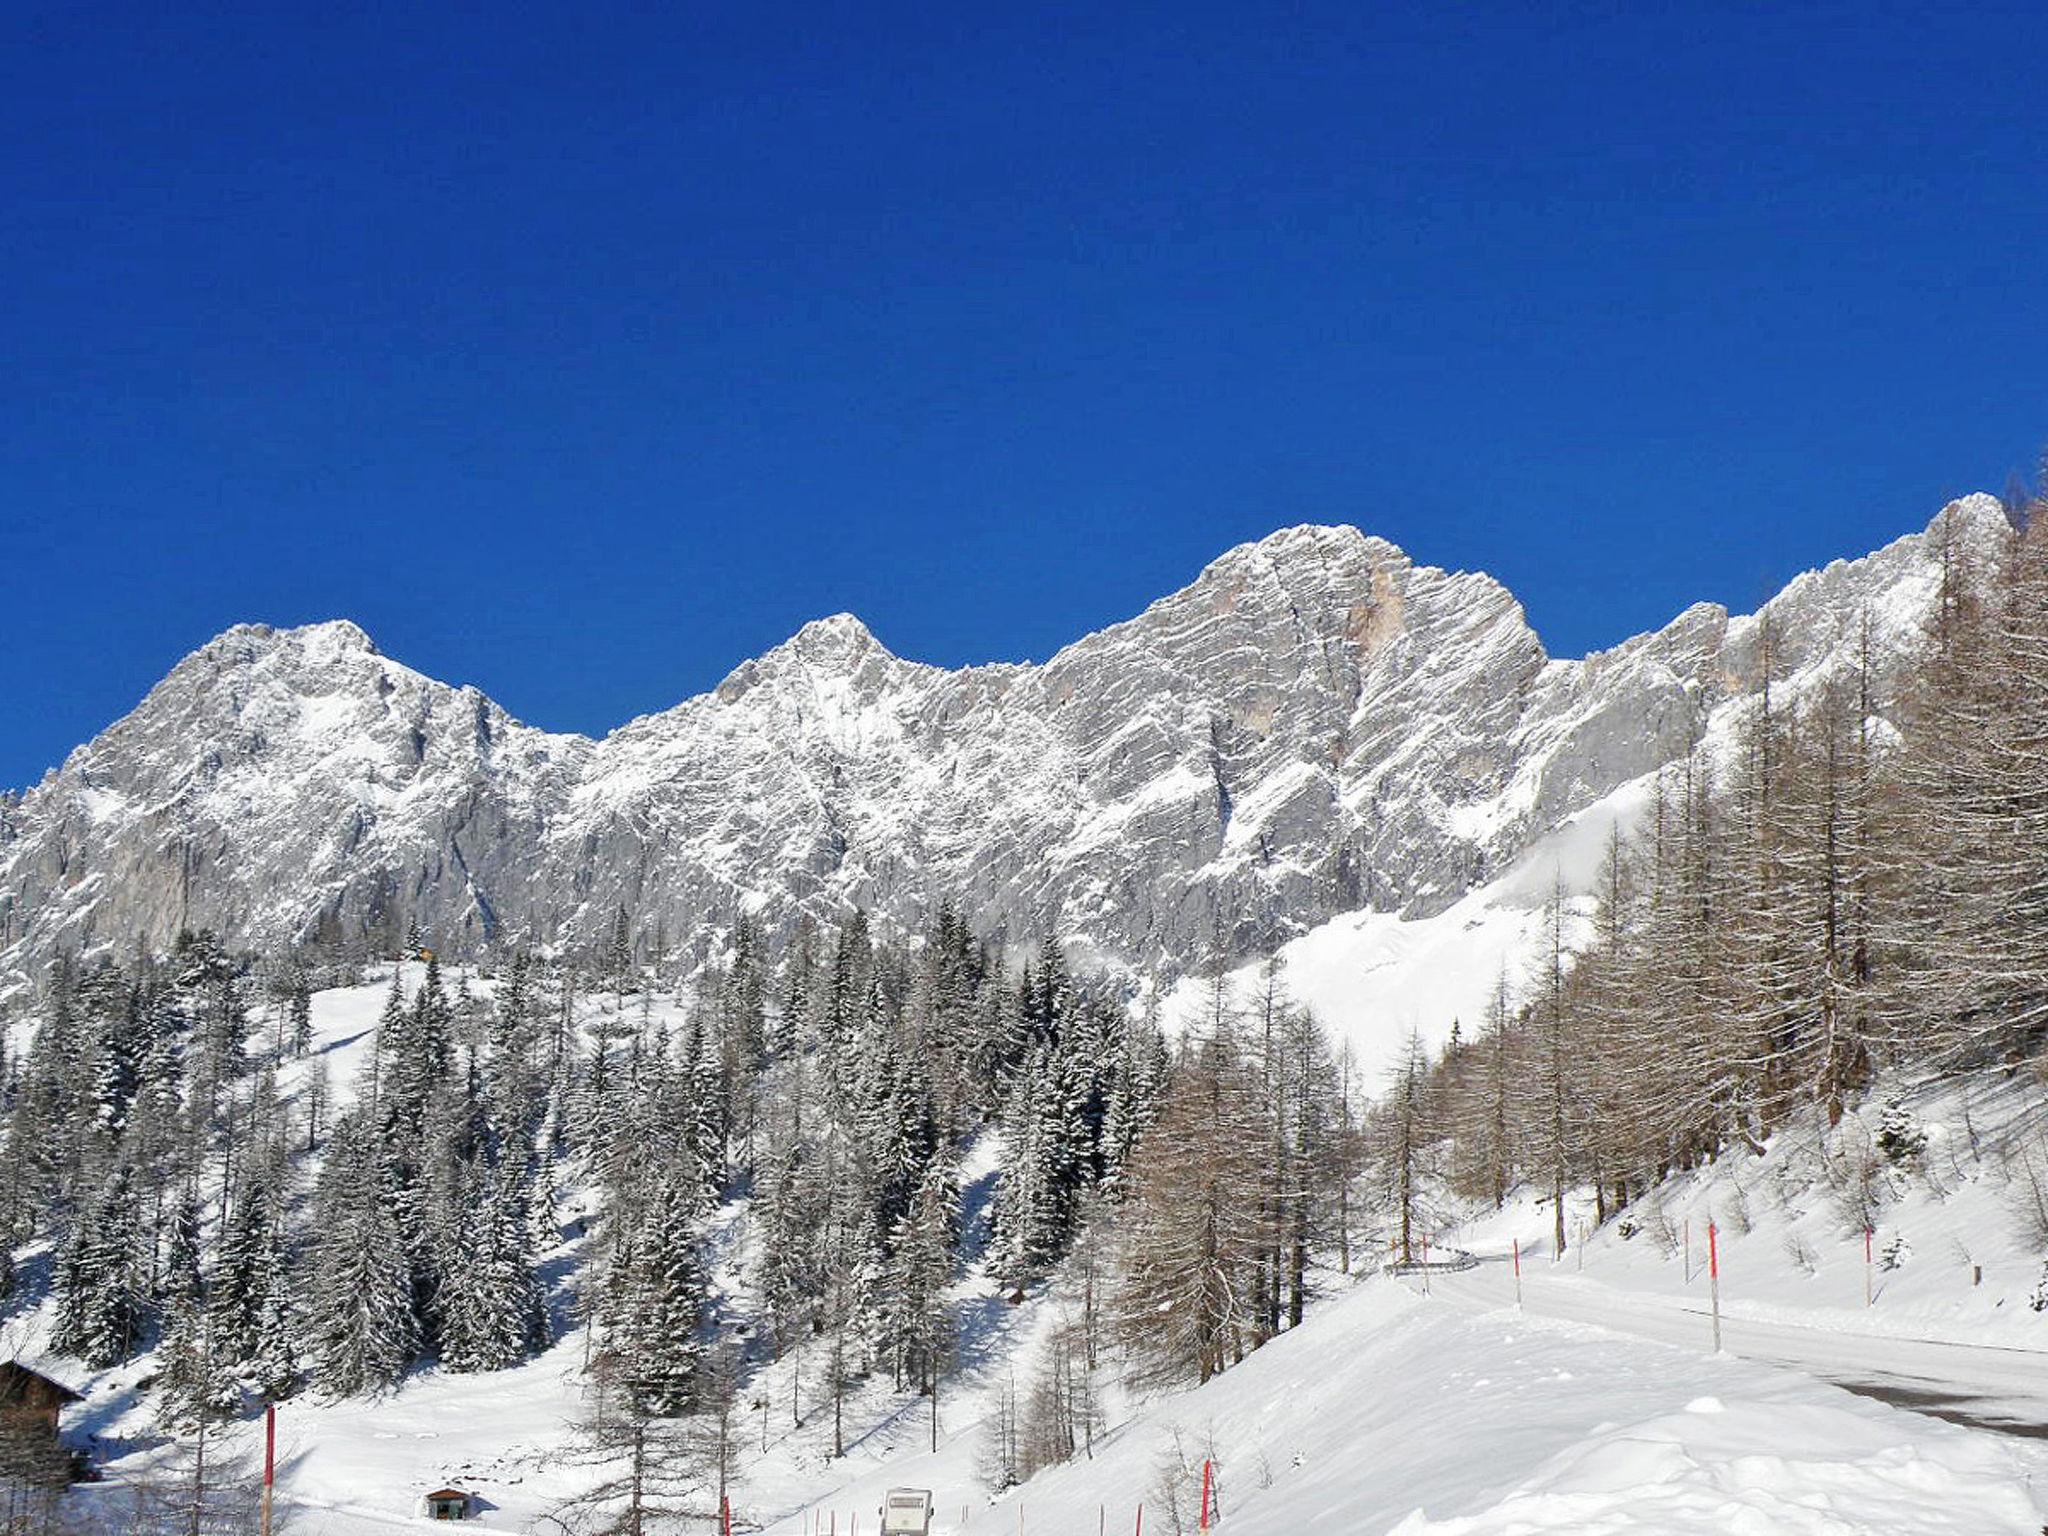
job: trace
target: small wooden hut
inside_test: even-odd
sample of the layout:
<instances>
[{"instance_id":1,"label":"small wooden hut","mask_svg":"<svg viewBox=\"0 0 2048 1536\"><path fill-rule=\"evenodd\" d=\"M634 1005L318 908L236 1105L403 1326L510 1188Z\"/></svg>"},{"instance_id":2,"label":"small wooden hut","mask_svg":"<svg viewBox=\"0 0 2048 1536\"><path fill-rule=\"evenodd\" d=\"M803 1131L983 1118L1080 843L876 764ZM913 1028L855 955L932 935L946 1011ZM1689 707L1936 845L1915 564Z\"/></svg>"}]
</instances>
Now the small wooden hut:
<instances>
[{"instance_id":1,"label":"small wooden hut","mask_svg":"<svg viewBox=\"0 0 2048 1536\"><path fill-rule=\"evenodd\" d=\"M60 1437L60 1416L65 1407L83 1400L80 1393L18 1361L0 1362L0 1476L13 1483L54 1488L70 1482L90 1479L93 1471L84 1455L67 1450Z\"/></svg>"},{"instance_id":2,"label":"small wooden hut","mask_svg":"<svg viewBox=\"0 0 2048 1536\"><path fill-rule=\"evenodd\" d=\"M467 1519L471 1512L472 1496L463 1490L444 1488L423 1495L420 1502L421 1514L431 1520L459 1521Z\"/></svg>"},{"instance_id":3,"label":"small wooden hut","mask_svg":"<svg viewBox=\"0 0 2048 1536\"><path fill-rule=\"evenodd\" d=\"M83 1395L17 1361L0 1362L0 1421L14 1431L35 1431L52 1441L57 1439L61 1412L64 1407L83 1400Z\"/></svg>"}]
</instances>

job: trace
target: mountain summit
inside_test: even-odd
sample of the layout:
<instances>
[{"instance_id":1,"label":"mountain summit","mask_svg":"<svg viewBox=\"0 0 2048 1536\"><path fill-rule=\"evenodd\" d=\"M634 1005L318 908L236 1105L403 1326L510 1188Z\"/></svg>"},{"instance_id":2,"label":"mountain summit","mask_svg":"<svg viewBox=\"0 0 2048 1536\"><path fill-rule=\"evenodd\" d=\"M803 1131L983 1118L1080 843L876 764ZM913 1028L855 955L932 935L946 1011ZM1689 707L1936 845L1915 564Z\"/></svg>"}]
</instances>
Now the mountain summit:
<instances>
[{"instance_id":1,"label":"mountain summit","mask_svg":"<svg viewBox=\"0 0 2048 1536\"><path fill-rule=\"evenodd\" d=\"M1550 659L1511 593L1487 575L1439 571L1354 528L1303 526L1225 552L1184 589L1036 664L942 669L897 658L852 614L820 619L699 696L594 740L523 725L478 691L441 684L383 656L353 623L234 627L180 662L138 706L0 815L0 942L15 960L110 941L166 942L183 926L210 926L244 939L424 933L457 950L507 935L547 942L597 936L623 907L648 939L750 914L778 938L861 904L886 923L915 924L949 900L982 932L1021 938L1056 929L1110 962L1188 967L1218 942L1243 957L1357 907L1420 915L1442 910L1578 810L1681 755L1718 710L1757 686L1759 619L1698 605L1658 631L1580 660ZM1780 674L1793 681L1851 655L1864 630L1890 655L1918 644L1939 571L1932 532L1801 577L1770 603ZM1943 510L1939 537L1991 551L2007 529L2000 504L1980 495Z\"/></svg>"}]
</instances>

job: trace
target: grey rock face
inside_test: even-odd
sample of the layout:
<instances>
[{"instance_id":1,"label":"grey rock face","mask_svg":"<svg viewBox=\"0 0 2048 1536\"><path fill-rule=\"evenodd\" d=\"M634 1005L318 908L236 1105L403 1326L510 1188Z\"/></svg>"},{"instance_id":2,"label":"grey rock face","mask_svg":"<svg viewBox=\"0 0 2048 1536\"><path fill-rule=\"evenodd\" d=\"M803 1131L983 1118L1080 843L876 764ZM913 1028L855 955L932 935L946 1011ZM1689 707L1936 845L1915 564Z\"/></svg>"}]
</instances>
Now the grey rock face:
<instances>
[{"instance_id":1,"label":"grey rock face","mask_svg":"<svg viewBox=\"0 0 2048 1536\"><path fill-rule=\"evenodd\" d=\"M1437 571L1350 527L1296 527L1226 553L1187 588L1035 665L944 670L896 658L851 615L817 621L705 694L594 741L521 725L474 689L444 686L383 657L354 624L234 628L180 663L138 707L0 815L0 946L18 966L60 945L169 940L181 926L212 926L249 941L420 928L446 947L468 948L504 935L559 942L603 934L623 904L647 944L753 913L777 936L863 904L885 922L914 925L948 898L983 932L1024 938L1054 928L1113 962L1186 966L1219 938L1241 957L1361 905L1420 914L1442 909L1579 808L1683 753L1708 711L1757 685L1762 625L1774 628L1779 670L1797 676L1853 654L1868 618L1873 645L1894 656L1918 643L1938 572L1929 533L1803 577L1751 618L1697 606L1662 630L1576 662L1549 659L1513 596L1488 576ZM1947 509L1949 535L1992 555L2006 528L1996 501L1977 496Z\"/></svg>"}]
</instances>

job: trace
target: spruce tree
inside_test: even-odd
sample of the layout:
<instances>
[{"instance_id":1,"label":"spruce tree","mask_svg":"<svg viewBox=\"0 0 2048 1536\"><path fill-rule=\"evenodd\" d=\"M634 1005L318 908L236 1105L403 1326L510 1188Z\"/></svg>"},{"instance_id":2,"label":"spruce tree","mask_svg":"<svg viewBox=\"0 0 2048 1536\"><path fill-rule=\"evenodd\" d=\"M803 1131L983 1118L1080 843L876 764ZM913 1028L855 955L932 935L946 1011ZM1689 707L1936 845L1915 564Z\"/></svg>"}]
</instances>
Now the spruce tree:
<instances>
[{"instance_id":1,"label":"spruce tree","mask_svg":"<svg viewBox=\"0 0 2048 1536\"><path fill-rule=\"evenodd\" d=\"M393 1385L416 1357L420 1341L410 1260L394 1211L393 1191L372 1129L353 1113L335 1128L317 1186L307 1300L309 1358L319 1382L337 1395L348 1395Z\"/></svg>"}]
</instances>

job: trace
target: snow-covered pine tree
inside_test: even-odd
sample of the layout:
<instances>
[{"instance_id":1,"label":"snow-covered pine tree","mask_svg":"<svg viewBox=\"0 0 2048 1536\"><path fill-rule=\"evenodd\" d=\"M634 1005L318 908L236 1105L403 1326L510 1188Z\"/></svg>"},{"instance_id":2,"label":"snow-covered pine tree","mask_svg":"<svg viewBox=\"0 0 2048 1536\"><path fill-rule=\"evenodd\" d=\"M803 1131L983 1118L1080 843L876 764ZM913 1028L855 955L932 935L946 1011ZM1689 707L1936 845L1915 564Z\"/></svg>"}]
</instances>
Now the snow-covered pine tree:
<instances>
[{"instance_id":1,"label":"snow-covered pine tree","mask_svg":"<svg viewBox=\"0 0 2048 1536\"><path fill-rule=\"evenodd\" d=\"M200 1252L200 1207L197 1192L188 1186L181 1194L170 1224L169 1247L164 1269L162 1310L163 1324L156 1381L156 1410L159 1421L174 1428L185 1428L202 1419L222 1416L236 1407L232 1382L220 1367L211 1336L207 1291L202 1282Z\"/></svg>"},{"instance_id":2,"label":"snow-covered pine tree","mask_svg":"<svg viewBox=\"0 0 2048 1536\"><path fill-rule=\"evenodd\" d=\"M306 1307L309 1361L320 1383L339 1396L374 1390L394 1384L416 1357L421 1339L414 1304L412 1268L394 1211L393 1193L377 1136L360 1112L353 1112L336 1125L316 1187Z\"/></svg>"},{"instance_id":3,"label":"snow-covered pine tree","mask_svg":"<svg viewBox=\"0 0 2048 1536\"><path fill-rule=\"evenodd\" d=\"M657 1418L673 1417L688 1407L702 1353L698 1336L705 1299L705 1282L696 1252L702 1211L701 1186L693 1168L679 1168L660 1178L639 1217L624 1266L613 1276L606 1310L614 1320L607 1341L608 1366L636 1411Z\"/></svg>"},{"instance_id":4,"label":"snow-covered pine tree","mask_svg":"<svg viewBox=\"0 0 2048 1536\"><path fill-rule=\"evenodd\" d=\"M150 1322L151 1302L136 1199L136 1172L124 1148L118 1148L98 1188L82 1212L56 1266L57 1302L52 1324L51 1345L99 1369L127 1359L142 1345Z\"/></svg>"},{"instance_id":5,"label":"snow-covered pine tree","mask_svg":"<svg viewBox=\"0 0 2048 1536\"><path fill-rule=\"evenodd\" d=\"M464 1185L466 1210L438 1295L442 1365L453 1372L500 1370L528 1358L545 1339L545 1315L530 1251L529 1198L523 1166L472 1169Z\"/></svg>"}]
</instances>

